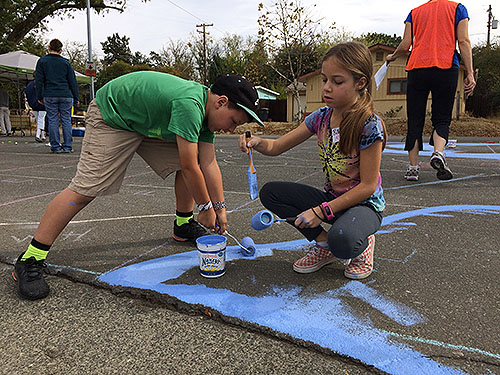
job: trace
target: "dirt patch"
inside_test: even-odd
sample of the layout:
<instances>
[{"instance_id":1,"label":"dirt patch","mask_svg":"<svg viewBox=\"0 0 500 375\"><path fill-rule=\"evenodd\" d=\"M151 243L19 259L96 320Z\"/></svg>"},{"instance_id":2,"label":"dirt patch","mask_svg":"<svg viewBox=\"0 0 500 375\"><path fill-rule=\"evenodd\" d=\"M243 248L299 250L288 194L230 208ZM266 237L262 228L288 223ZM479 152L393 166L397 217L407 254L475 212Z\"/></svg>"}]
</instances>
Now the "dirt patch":
<instances>
[{"instance_id":1,"label":"dirt patch","mask_svg":"<svg viewBox=\"0 0 500 375\"><path fill-rule=\"evenodd\" d=\"M500 118L492 119L476 118L468 116L462 116L460 120L453 120L450 129L450 137L500 137ZM250 124L246 124L238 127L234 133L241 134L248 130L257 135L282 135L295 128L298 124L283 122L265 122L265 129L254 123ZM406 136L406 120L402 119L389 118L384 119L389 136ZM425 137L430 136L432 129L430 118L428 118L425 123L424 132Z\"/></svg>"}]
</instances>

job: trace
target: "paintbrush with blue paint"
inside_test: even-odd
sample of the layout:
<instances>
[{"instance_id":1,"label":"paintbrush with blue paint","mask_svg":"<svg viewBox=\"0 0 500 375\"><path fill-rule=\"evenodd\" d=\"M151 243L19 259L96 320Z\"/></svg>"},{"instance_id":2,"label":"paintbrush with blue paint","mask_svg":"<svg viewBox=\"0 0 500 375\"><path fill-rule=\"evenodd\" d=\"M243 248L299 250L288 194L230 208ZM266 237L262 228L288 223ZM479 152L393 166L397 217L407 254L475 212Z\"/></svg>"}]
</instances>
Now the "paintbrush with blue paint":
<instances>
[{"instance_id":1,"label":"paintbrush with blue paint","mask_svg":"<svg viewBox=\"0 0 500 375\"><path fill-rule=\"evenodd\" d=\"M248 157L249 157L248 180L249 190L251 199L254 200L258 197L258 192L257 177L255 168L253 162L253 156L252 152L253 152L252 148L249 148ZM247 143L251 138L251 133L250 131L246 131L245 135L246 141Z\"/></svg>"}]
</instances>

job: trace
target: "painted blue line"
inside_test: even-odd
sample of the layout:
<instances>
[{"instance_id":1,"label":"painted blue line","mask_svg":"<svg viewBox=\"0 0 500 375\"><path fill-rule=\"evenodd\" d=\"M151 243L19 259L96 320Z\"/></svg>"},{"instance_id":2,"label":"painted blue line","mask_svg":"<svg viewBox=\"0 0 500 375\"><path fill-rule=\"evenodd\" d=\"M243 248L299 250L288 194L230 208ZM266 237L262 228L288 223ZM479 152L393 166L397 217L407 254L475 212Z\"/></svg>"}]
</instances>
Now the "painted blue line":
<instances>
[{"instance_id":1,"label":"painted blue line","mask_svg":"<svg viewBox=\"0 0 500 375\"><path fill-rule=\"evenodd\" d=\"M426 214L422 216L440 217L454 217L454 215L446 214L432 213L428 213L430 214Z\"/></svg>"},{"instance_id":2,"label":"painted blue line","mask_svg":"<svg viewBox=\"0 0 500 375\"><path fill-rule=\"evenodd\" d=\"M375 257L375 259L387 261L392 262L398 263L402 263L403 261L399 259L395 259L380 257Z\"/></svg>"},{"instance_id":3,"label":"painted blue line","mask_svg":"<svg viewBox=\"0 0 500 375\"><path fill-rule=\"evenodd\" d=\"M409 218L416 217L424 215L431 213L448 212L457 212L479 214L483 213L485 209L496 213L500 213L500 206L492 205L448 205L444 206L431 207L405 212L384 217L382 222L382 226L391 225L393 224Z\"/></svg>"},{"instance_id":4,"label":"painted blue line","mask_svg":"<svg viewBox=\"0 0 500 375\"><path fill-rule=\"evenodd\" d=\"M458 158L475 159L479 159L500 160L500 154L497 153L465 152L461 150L461 146L474 147L480 147L480 146L488 148L488 146L492 146L492 144L486 144L474 143L466 143L464 144L460 144L460 148L452 149L446 149L445 152L447 158ZM389 142L383 152L383 153L390 154L407 155L407 151L404 150L404 144L402 143ZM422 156L432 156L433 148L426 143L423 148L425 149L419 153ZM499 144L493 144L494 146Z\"/></svg>"},{"instance_id":5,"label":"painted blue line","mask_svg":"<svg viewBox=\"0 0 500 375\"><path fill-rule=\"evenodd\" d=\"M406 264L413 256L414 255L418 252L416 251L418 250L414 249L411 254L410 254L406 257L405 258L402 262L404 264Z\"/></svg>"},{"instance_id":6,"label":"painted blue line","mask_svg":"<svg viewBox=\"0 0 500 375\"><path fill-rule=\"evenodd\" d=\"M382 260L392 262L405 264L416 254L417 250L415 248L410 254L403 259L396 259L380 257L375 257L375 259L380 260Z\"/></svg>"},{"instance_id":7,"label":"painted blue line","mask_svg":"<svg viewBox=\"0 0 500 375\"><path fill-rule=\"evenodd\" d=\"M439 341L432 339L427 339L391 332L385 330L379 329L378 331L389 334L389 335L400 338L405 340L423 343L437 346L448 349L467 351L491 357L496 359L500 359L500 354L493 353L476 348L468 347L467 346L450 344Z\"/></svg>"}]
</instances>

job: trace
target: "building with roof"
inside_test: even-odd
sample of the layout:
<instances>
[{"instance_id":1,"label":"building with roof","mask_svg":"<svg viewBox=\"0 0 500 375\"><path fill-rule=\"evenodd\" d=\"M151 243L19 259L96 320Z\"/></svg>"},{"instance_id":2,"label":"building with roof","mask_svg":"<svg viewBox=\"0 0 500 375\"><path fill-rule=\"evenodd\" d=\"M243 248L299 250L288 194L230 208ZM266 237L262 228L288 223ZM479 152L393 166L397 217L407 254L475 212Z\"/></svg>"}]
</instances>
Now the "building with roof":
<instances>
[{"instance_id":1,"label":"building with roof","mask_svg":"<svg viewBox=\"0 0 500 375\"><path fill-rule=\"evenodd\" d=\"M374 101L375 111L384 117L395 117L406 118L406 95L407 73L405 70L407 57L401 57L390 63L387 73L377 91L374 79L372 81L370 91ZM300 82L304 83L305 87L305 115L310 113L325 105L322 100L322 79L320 74L321 70L319 69L298 78ZM457 118L465 114L464 77L465 69L460 65L458 83L455 98L455 106L453 112L453 117ZM387 55L394 52L395 48L381 44L377 44L369 47L372 56L374 75L385 62ZM431 112L431 95L429 95L428 102L428 112ZM292 109L288 107L288 113Z\"/></svg>"}]
</instances>

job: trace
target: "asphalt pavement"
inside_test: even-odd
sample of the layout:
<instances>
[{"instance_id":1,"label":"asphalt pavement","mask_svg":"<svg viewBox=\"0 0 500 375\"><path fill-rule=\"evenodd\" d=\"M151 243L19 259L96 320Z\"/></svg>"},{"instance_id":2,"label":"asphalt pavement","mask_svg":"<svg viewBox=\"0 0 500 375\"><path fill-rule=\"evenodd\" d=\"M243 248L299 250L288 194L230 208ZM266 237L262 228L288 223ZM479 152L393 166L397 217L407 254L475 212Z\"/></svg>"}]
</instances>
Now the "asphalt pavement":
<instances>
[{"instance_id":1,"label":"asphalt pavement","mask_svg":"<svg viewBox=\"0 0 500 375\"><path fill-rule=\"evenodd\" d=\"M219 373L224 374L380 374L500 374L499 257L500 139L458 139L456 148L447 150L447 158L456 178L439 182L429 164L430 149L424 150L419 182L407 182L402 178L408 161L400 137L391 138L383 155L382 178L387 207L382 227L376 235L375 272L365 281L346 280L340 261L308 275L294 273L292 263L301 256L306 243L293 227L280 222L261 232L250 228L250 218L264 207L249 197L247 181L247 157L238 150L235 136L222 135L216 138L217 158L222 171L228 208L229 232L239 240L249 235L258 247L254 257L245 257L233 239L228 237L225 276L209 280L200 275L197 249L191 244L177 243L171 238L175 209L172 175L163 182L138 155L132 160L119 195L98 198L75 217L51 248L47 278L52 292L44 301L21 301L9 276L15 258L26 248L49 201L69 184L78 163L81 138L75 137L74 154L52 155L46 145L34 142L33 137L0 137L0 259L2 312L0 322L0 373L95 374ZM323 178L314 139L278 157L254 156L259 186L270 180L295 181L321 187Z\"/></svg>"}]
</instances>

